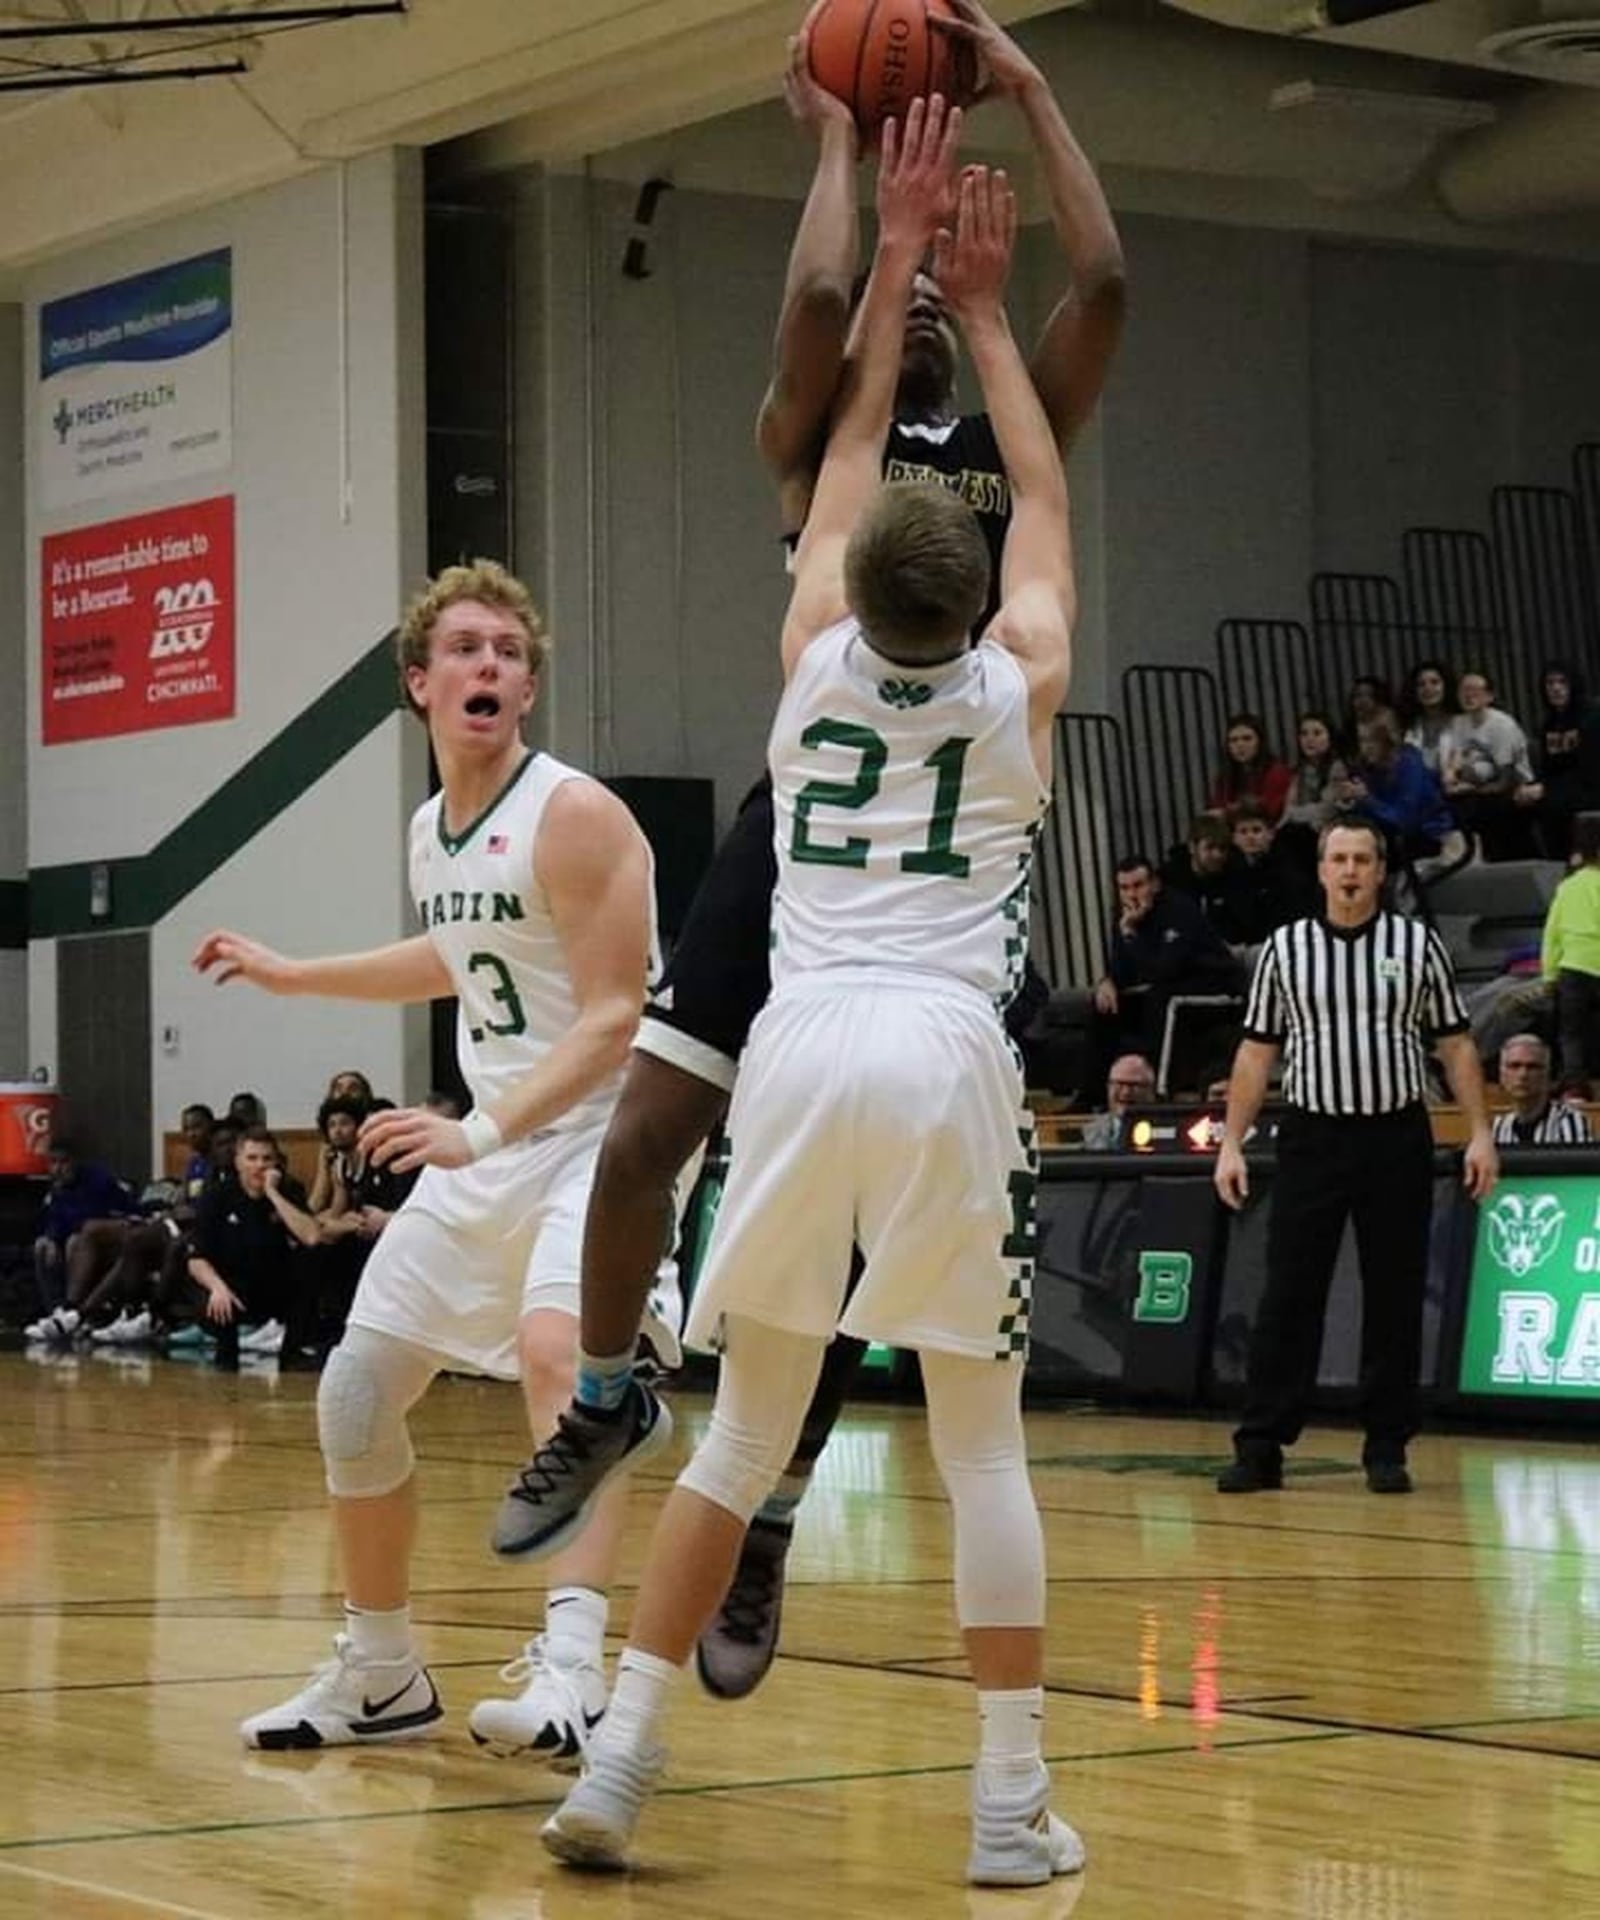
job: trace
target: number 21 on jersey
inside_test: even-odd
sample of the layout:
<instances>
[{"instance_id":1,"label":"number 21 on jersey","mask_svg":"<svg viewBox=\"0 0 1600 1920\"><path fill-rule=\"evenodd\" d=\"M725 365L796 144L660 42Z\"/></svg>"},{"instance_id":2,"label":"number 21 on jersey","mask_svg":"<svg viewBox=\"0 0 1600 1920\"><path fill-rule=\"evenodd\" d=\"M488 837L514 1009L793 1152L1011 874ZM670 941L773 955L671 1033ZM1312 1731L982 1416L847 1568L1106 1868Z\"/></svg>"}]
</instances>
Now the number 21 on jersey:
<instances>
[{"instance_id":1,"label":"number 21 on jersey","mask_svg":"<svg viewBox=\"0 0 1600 1920\"><path fill-rule=\"evenodd\" d=\"M818 808L861 814L877 796L889 754L888 743L874 729L863 724L822 718L809 725L800 735L800 745L813 750L831 746L848 749L858 756L854 777L847 780L809 780L797 793L789 855L798 863L866 869L871 845L870 831L818 839L813 816ZM955 850L956 827L970 737L950 736L921 762L934 776L925 840L920 848L902 854L897 865L903 872L965 878L970 870L969 857ZM860 823L870 830L868 817Z\"/></svg>"}]
</instances>

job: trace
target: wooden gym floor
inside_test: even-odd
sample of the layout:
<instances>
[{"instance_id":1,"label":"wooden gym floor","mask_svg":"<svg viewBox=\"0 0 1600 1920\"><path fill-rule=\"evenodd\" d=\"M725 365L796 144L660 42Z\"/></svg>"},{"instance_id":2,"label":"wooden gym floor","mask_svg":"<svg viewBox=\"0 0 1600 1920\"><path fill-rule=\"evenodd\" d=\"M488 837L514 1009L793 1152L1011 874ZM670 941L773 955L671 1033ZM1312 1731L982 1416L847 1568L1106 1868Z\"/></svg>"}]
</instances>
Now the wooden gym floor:
<instances>
[{"instance_id":1,"label":"wooden gym floor","mask_svg":"<svg viewBox=\"0 0 1600 1920\"><path fill-rule=\"evenodd\" d=\"M1592 1445L1433 1437L1413 1451L1420 1489L1409 1501L1365 1494L1350 1433L1312 1432L1283 1494L1224 1500L1209 1485L1227 1433L1216 1423L1060 1411L1029 1416L1052 1570L1047 1739L1060 1809L1086 1835L1088 1874L1037 1893L971 1893L961 1885L972 1714L952 1618L946 1515L915 1411L869 1405L850 1410L825 1461L792 1558L783 1658L754 1701L719 1706L685 1681L673 1725L670 1786L646 1816L636 1874L596 1881L556 1868L535 1837L556 1786L535 1766L479 1755L464 1733L464 1713L532 1629L534 1575L495 1563L483 1542L493 1498L525 1446L513 1390L441 1381L418 1414L425 1512L414 1609L450 1714L440 1739L407 1747L298 1756L246 1755L233 1732L238 1718L293 1689L325 1653L337 1590L305 1376L221 1376L194 1362L0 1356L0 1914L122 1920L145 1916L383 1916L383 1920L780 1920L803 1915L1029 1920L1260 1916L1272 1920L1420 1920L1600 1916L1600 1454ZM665 1471L648 1473L616 1610L620 1627ZM704 1400L679 1397L685 1436L704 1425Z\"/></svg>"}]
</instances>

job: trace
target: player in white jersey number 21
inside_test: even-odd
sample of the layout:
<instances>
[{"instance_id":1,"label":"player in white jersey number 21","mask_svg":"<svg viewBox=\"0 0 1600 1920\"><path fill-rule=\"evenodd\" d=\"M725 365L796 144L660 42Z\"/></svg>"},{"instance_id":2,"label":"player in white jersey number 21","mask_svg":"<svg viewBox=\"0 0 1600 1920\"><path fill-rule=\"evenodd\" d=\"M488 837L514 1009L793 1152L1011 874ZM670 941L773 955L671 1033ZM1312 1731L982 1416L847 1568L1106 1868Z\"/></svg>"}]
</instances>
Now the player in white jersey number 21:
<instances>
[{"instance_id":1,"label":"player in white jersey number 21","mask_svg":"<svg viewBox=\"0 0 1600 1920\"><path fill-rule=\"evenodd\" d=\"M406 701L426 720L443 787L412 820L409 875L423 933L372 952L295 961L234 933L214 932L199 947L196 966L275 991L398 1002L458 997L458 1056L475 1104L464 1123L412 1108L372 1116L360 1136L376 1163L425 1170L377 1243L360 1281L343 1340L330 1356L318 1390L318 1427L345 1580L345 1624L331 1661L298 1694L242 1723L246 1744L268 1750L403 1739L425 1733L441 1715L437 1692L413 1645L408 1592L417 1509L407 1414L443 1368L521 1379L534 1436L550 1432L574 1382L581 1234L596 1155L640 1014L654 941L649 849L626 807L595 781L524 745L520 728L536 697L548 642L525 588L496 564L482 561L445 571L408 610L397 643ZM522 1684L518 1698L480 1701L468 1725L481 1744L574 1765L606 1706L601 1654L623 1489L609 1488L585 1540L551 1562L544 1631L505 1672ZM635 1436L634 1458L663 1444L671 1427L653 1398L635 1396L650 1429Z\"/></svg>"},{"instance_id":2,"label":"player in white jersey number 21","mask_svg":"<svg viewBox=\"0 0 1600 1920\"><path fill-rule=\"evenodd\" d=\"M708 1434L669 1498L651 1548L607 1721L590 1748L585 1775L544 1829L550 1850L574 1864L620 1865L663 1760L658 1733L671 1688L721 1597L749 1521L789 1459L828 1339L835 1329L919 1351L933 1450L954 1508L957 1610L978 1692L981 1731L967 1877L976 1884L1033 1885L1083 1865L1082 1843L1051 1811L1041 1743L1045 1562L1020 1422L1032 1247L1032 1173L1020 1074L998 1014L1026 945L1028 859L1050 788L1052 720L1066 690L1074 599L1065 480L1053 436L1007 325L1001 300L1015 233L1015 202L1003 175L952 169L959 115L935 100L910 106L902 142L886 128L878 190L879 242L863 307L859 377L832 431L802 538L782 644L786 683L768 748L777 817L772 998L755 1023L732 1099L730 1171L689 1332L723 1349L716 1403ZM997 617L974 646L971 630L985 601L990 560L971 508L939 486L878 482L913 276L935 233L936 274L962 326L1014 490ZM848 1306L842 1299L853 1230L866 1262Z\"/></svg>"}]
</instances>

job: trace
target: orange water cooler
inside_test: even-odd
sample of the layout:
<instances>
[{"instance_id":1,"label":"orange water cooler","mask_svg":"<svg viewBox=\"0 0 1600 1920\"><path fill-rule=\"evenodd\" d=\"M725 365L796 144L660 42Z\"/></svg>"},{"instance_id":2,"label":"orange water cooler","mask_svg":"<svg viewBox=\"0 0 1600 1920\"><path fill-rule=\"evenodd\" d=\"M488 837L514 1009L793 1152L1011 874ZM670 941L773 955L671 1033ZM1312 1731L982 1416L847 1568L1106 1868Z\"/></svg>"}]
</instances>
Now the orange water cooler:
<instances>
[{"instance_id":1,"label":"orange water cooler","mask_svg":"<svg viewBox=\"0 0 1600 1920\"><path fill-rule=\"evenodd\" d=\"M60 1106L60 1096L53 1088L34 1082L0 1082L0 1177L48 1175L48 1148Z\"/></svg>"}]
</instances>

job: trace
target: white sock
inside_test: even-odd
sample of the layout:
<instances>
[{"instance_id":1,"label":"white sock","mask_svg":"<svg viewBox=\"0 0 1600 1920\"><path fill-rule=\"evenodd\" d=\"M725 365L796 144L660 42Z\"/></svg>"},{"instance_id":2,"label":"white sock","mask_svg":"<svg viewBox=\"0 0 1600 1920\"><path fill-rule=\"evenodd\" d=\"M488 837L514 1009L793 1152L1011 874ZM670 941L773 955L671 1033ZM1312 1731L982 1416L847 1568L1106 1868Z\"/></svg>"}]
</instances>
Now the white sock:
<instances>
[{"instance_id":1,"label":"white sock","mask_svg":"<svg viewBox=\"0 0 1600 1920\"><path fill-rule=\"evenodd\" d=\"M599 1739L646 1750L656 1744L656 1731L681 1668L666 1659L626 1646L620 1656L614 1688Z\"/></svg>"},{"instance_id":2,"label":"white sock","mask_svg":"<svg viewBox=\"0 0 1600 1920\"><path fill-rule=\"evenodd\" d=\"M563 1665L584 1664L603 1665L604 1639L608 1617L607 1595L589 1587L570 1585L550 1589L547 1594L545 1637L547 1651Z\"/></svg>"},{"instance_id":3,"label":"white sock","mask_svg":"<svg viewBox=\"0 0 1600 1920\"><path fill-rule=\"evenodd\" d=\"M411 1626L409 1605L390 1611L363 1610L347 1603L345 1607L346 1629L354 1658L360 1663L397 1663L413 1657Z\"/></svg>"},{"instance_id":4,"label":"white sock","mask_svg":"<svg viewBox=\"0 0 1600 1920\"><path fill-rule=\"evenodd\" d=\"M1032 1782L1042 1769L1043 1688L978 1692L980 1723L979 1783L997 1791L1015 1790Z\"/></svg>"}]
</instances>

